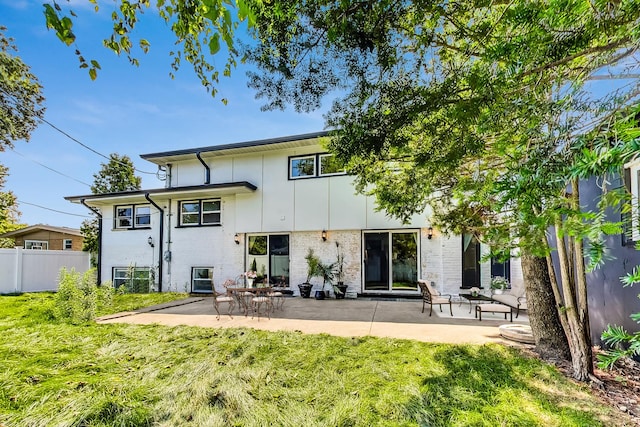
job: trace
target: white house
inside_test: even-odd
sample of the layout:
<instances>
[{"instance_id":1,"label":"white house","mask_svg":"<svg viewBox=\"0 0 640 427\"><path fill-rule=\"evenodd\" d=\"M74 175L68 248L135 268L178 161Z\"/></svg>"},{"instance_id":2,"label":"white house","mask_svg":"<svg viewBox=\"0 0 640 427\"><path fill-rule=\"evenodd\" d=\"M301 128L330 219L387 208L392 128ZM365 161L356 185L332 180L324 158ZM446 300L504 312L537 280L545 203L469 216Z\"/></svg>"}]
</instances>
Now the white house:
<instances>
[{"instance_id":1,"label":"white house","mask_svg":"<svg viewBox=\"0 0 640 427\"><path fill-rule=\"evenodd\" d=\"M304 258L310 247L325 262L335 262L338 249L345 255L345 280L350 292L360 294L414 295L419 293L416 282L419 277L434 281L441 292L453 294L474 286L488 286L491 275L507 275L514 286L522 286L520 264L515 260L505 263L479 262L483 248L470 236L446 236L430 227L428 212L415 216L405 225L377 210L374 198L355 193L352 177L337 168L321 142L327 131L270 139L146 154L142 158L157 165L165 184L164 188L96 195L70 196L67 200L84 204L101 216L99 275L102 281L111 280L118 286L128 276L135 276L143 288L150 279L158 291L210 292L210 276L220 289L223 282L253 268L271 282L290 287L297 294L297 285L306 280L306 263Z\"/></svg>"}]
</instances>

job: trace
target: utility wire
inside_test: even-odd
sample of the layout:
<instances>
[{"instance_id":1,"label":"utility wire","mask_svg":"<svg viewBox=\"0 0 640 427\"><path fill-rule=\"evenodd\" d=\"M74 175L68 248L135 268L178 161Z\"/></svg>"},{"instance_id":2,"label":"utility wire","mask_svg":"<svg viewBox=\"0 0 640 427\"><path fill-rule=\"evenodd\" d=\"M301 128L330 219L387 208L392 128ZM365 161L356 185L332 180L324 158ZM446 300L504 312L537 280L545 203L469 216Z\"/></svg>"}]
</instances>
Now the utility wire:
<instances>
[{"instance_id":1,"label":"utility wire","mask_svg":"<svg viewBox=\"0 0 640 427\"><path fill-rule=\"evenodd\" d=\"M92 152L110 161L113 160L111 157L105 155L86 145L70 135L64 131L43 118L40 118L41 121L60 133L69 139ZM134 167L135 171L140 173L152 175L156 175L156 172L149 172L140 170ZM120 164L125 166L129 166L129 165L121 162L117 162Z\"/></svg>"},{"instance_id":2,"label":"utility wire","mask_svg":"<svg viewBox=\"0 0 640 427\"><path fill-rule=\"evenodd\" d=\"M36 207L50 211L63 214L72 216L76 216L86 218L92 218L91 216L85 215L66 212L53 209L39 205L31 203L18 200L16 200L18 204L23 204L32 206Z\"/></svg>"},{"instance_id":3,"label":"utility wire","mask_svg":"<svg viewBox=\"0 0 640 427\"><path fill-rule=\"evenodd\" d=\"M54 169L47 166L21 153L16 151L15 149L11 148L11 151L25 158L26 159L31 161L53 172L70 179L87 186L90 187L92 185L72 177Z\"/></svg>"}]
</instances>

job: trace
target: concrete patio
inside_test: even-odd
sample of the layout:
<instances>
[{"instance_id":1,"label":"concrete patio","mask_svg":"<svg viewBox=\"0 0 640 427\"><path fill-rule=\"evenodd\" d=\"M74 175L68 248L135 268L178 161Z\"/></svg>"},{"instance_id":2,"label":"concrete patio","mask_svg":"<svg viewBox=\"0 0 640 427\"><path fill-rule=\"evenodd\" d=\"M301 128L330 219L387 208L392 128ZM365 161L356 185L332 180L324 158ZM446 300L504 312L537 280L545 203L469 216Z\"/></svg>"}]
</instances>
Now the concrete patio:
<instances>
[{"instance_id":1,"label":"concrete patio","mask_svg":"<svg viewBox=\"0 0 640 427\"><path fill-rule=\"evenodd\" d=\"M99 323L158 324L172 326L183 325L218 328L229 327L245 327L273 331L299 331L305 333L323 333L340 336L371 336L412 339L428 342L482 344L490 342L514 343L500 337L498 326L508 323L502 313L484 313L481 322L474 318L473 310L469 314L469 302L453 303L453 318L449 312L448 307L444 307L441 313L436 305L430 318L428 305L422 314L422 300L400 299L364 298L337 300L333 299L321 300L287 297L282 310L276 310L270 318L245 316L236 308L232 317L226 314L226 306L220 311L224 314L217 321L211 298L192 297L186 299L129 312L115 314L98 319ZM527 313L521 313L513 324L528 324Z\"/></svg>"}]
</instances>

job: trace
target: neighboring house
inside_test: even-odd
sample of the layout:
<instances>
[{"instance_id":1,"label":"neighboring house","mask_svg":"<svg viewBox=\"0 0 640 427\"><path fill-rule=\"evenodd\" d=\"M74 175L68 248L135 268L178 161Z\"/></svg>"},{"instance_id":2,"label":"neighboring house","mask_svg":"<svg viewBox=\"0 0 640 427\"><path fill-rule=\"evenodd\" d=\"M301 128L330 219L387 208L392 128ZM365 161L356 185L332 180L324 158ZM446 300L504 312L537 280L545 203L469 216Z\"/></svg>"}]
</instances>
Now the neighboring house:
<instances>
[{"instance_id":1,"label":"neighboring house","mask_svg":"<svg viewBox=\"0 0 640 427\"><path fill-rule=\"evenodd\" d=\"M148 154L140 157L157 165L160 177L166 182L164 188L94 195L68 196L66 200L84 204L101 216L99 273L102 281L112 280L116 286L127 283L141 289L149 285L159 291L210 292L210 277L220 288L224 281L253 268L271 282L290 287L297 294L297 285L306 280L306 263L304 258L311 247L323 262L335 262L338 249L345 254L345 282L352 293L377 295L418 295L417 278L435 281L437 289L444 293L457 294L463 289L479 286L487 288L492 275L508 276L514 287L523 287L519 260L504 263L480 262L481 253L488 251L471 236L446 236L430 227L428 213L414 216L407 225L391 218L376 209L374 198L355 193L353 178L339 169L321 144L326 131L310 134Z\"/></svg>"},{"instance_id":2,"label":"neighboring house","mask_svg":"<svg viewBox=\"0 0 640 427\"><path fill-rule=\"evenodd\" d=\"M10 238L15 240L14 246L25 249L36 250L61 250L82 251L83 241L83 237L79 229L51 226L43 224L37 224L2 234L0 234L0 238Z\"/></svg>"}]
</instances>

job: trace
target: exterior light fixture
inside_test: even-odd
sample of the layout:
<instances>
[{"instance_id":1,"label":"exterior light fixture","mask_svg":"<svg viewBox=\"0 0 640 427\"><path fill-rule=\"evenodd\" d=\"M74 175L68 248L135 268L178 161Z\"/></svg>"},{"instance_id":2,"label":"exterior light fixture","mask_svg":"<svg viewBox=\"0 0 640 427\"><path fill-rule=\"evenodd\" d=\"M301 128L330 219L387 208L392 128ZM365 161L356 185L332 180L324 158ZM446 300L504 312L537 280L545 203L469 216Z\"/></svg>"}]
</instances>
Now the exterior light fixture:
<instances>
[{"instance_id":1,"label":"exterior light fixture","mask_svg":"<svg viewBox=\"0 0 640 427\"><path fill-rule=\"evenodd\" d=\"M327 239L327 234L326 230L322 230L321 237L322 237L322 241L326 241Z\"/></svg>"},{"instance_id":2,"label":"exterior light fixture","mask_svg":"<svg viewBox=\"0 0 640 427\"><path fill-rule=\"evenodd\" d=\"M237 232L234 236L234 241L238 246L240 243L240 239L238 234Z\"/></svg>"},{"instance_id":3,"label":"exterior light fixture","mask_svg":"<svg viewBox=\"0 0 640 427\"><path fill-rule=\"evenodd\" d=\"M149 245L149 246L153 248L154 246L154 242L152 237L150 235L147 240L147 242Z\"/></svg>"},{"instance_id":4,"label":"exterior light fixture","mask_svg":"<svg viewBox=\"0 0 640 427\"><path fill-rule=\"evenodd\" d=\"M429 227L427 231L427 237L430 241L432 239L433 235L433 227Z\"/></svg>"}]
</instances>

